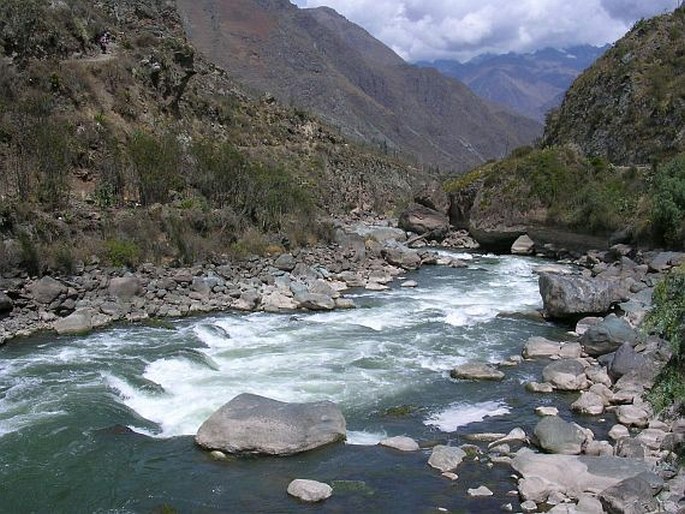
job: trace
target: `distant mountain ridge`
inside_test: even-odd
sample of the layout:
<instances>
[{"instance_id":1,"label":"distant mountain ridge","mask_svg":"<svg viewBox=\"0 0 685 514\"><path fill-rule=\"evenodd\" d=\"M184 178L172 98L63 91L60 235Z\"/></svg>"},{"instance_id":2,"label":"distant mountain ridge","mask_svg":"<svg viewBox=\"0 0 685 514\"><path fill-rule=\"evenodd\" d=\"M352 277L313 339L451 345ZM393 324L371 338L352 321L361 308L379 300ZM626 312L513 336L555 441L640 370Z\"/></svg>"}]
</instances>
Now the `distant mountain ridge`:
<instances>
[{"instance_id":1,"label":"distant mountain ridge","mask_svg":"<svg viewBox=\"0 0 685 514\"><path fill-rule=\"evenodd\" d=\"M408 65L389 48L330 8L300 9L285 0L235 0L228 2L213 0L177 0L188 33L195 46L217 64L226 69L238 80L255 90L271 94L283 102L312 111L347 135L388 151L413 155L423 164L450 170L465 170L492 158L501 157L515 147L529 143L541 134L541 125L483 101L464 85L435 71Z\"/></svg>"},{"instance_id":2,"label":"distant mountain ridge","mask_svg":"<svg viewBox=\"0 0 685 514\"><path fill-rule=\"evenodd\" d=\"M519 113L544 123L545 115L550 109L559 106L565 93L577 77L608 49L609 45L602 47L582 45L563 49L546 48L530 53L522 54L512 52L500 55L490 54L480 55L465 63L452 60L420 61L417 65L436 69L448 76L461 80L482 98L504 105Z\"/></svg>"},{"instance_id":3,"label":"distant mountain ridge","mask_svg":"<svg viewBox=\"0 0 685 514\"><path fill-rule=\"evenodd\" d=\"M665 159L685 150L685 4L671 13L640 21L575 82L568 92L560 108L549 119L543 140L545 145L576 144L587 154L604 158L616 164L648 164Z\"/></svg>"}]
</instances>

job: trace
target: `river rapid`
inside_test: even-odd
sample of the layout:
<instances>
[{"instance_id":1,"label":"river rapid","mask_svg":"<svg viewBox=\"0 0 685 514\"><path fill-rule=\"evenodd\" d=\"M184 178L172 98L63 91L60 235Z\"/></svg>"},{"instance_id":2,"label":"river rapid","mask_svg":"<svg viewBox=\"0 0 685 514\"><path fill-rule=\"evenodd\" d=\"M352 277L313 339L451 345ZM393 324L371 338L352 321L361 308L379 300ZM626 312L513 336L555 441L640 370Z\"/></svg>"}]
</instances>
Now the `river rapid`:
<instances>
[{"instance_id":1,"label":"river rapid","mask_svg":"<svg viewBox=\"0 0 685 514\"><path fill-rule=\"evenodd\" d=\"M452 512L501 512L501 504L518 501L507 493L516 487L509 467L470 459L459 468L457 482L446 479L426 465L430 450L406 454L375 445L386 436L409 435L423 444L463 444L468 433L491 431L506 432L519 425L530 434L537 420L532 409L539 405L554 405L568 415L568 399L561 395L533 395L524 390L525 381L539 380L542 363L527 363L506 370L506 380L494 384L450 380L449 369L470 359L498 362L518 353L529 336L563 337L564 328L514 314L542 307L534 268L542 262L528 257L461 255L470 260L468 268L426 267L406 277L418 281L417 288L401 288L398 281L388 292L352 291L358 309L323 313L249 314L230 313L173 321L169 327L120 326L84 337L45 336L10 343L0 349L0 513L73 513L358 512L437 512L440 507ZM288 458L234 458L218 462L194 445L192 435L213 410L243 391L286 401L330 400L340 405L348 422L348 442ZM321 505L304 506L286 495L286 486L293 478L312 478L334 486L334 496ZM465 490L486 484L495 494L487 499L470 499Z\"/></svg>"}]
</instances>

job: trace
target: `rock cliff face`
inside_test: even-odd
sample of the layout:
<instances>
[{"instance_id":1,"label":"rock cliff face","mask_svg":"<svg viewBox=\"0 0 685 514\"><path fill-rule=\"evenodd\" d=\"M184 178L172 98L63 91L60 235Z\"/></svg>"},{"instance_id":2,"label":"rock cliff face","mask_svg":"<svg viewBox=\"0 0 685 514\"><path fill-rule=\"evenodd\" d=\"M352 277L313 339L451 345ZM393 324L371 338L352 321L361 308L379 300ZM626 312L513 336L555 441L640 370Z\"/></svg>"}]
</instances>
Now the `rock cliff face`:
<instances>
[{"instance_id":1,"label":"rock cliff face","mask_svg":"<svg viewBox=\"0 0 685 514\"><path fill-rule=\"evenodd\" d=\"M681 6L673 13L638 22L633 29L587 71L577 79L569 91L558 112L551 117L545 131L543 145L570 143L578 145L586 154L604 157L616 164L647 164L685 150L685 6Z\"/></svg>"},{"instance_id":2,"label":"rock cliff face","mask_svg":"<svg viewBox=\"0 0 685 514\"><path fill-rule=\"evenodd\" d=\"M464 170L491 158L503 157L509 150L533 140L539 132L539 126L536 122L489 105L472 93L464 84L448 78L434 70L422 69L404 63L401 58L362 29L328 8L300 9L286 1L236 0L231 2L179 0L178 5L191 40L210 59L256 90L271 93L284 102L313 111L346 134L388 152L415 155L422 163L447 169Z\"/></svg>"}]
</instances>

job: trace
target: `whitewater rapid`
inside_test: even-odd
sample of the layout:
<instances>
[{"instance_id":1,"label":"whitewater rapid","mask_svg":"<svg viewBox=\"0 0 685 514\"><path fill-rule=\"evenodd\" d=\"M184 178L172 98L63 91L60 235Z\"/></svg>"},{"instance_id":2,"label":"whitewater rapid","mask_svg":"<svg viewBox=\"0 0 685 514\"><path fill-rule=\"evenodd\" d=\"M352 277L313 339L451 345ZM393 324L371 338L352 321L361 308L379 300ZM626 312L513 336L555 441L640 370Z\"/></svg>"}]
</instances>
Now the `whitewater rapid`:
<instances>
[{"instance_id":1,"label":"whitewater rapid","mask_svg":"<svg viewBox=\"0 0 685 514\"><path fill-rule=\"evenodd\" d=\"M0 437L45 419L67 416L75 401L106 397L110 409L128 409L136 421L127 423L133 430L159 438L192 434L213 411L239 393L249 392L284 401L332 400L342 406L343 411L368 412L420 389L440 378L445 380L451 368L473 358L494 362L518 351L502 332L486 329L500 314L538 309L541 305L534 268L540 261L521 257L469 256L469 269L434 268L411 275L419 283L417 288L394 287L387 292L358 291L350 295L359 307L353 310L322 313L262 314L229 313L175 322L175 329L140 327L113 329L86 337L44 343L29 354L0 360ZM450 433L465 424L510 412L507 404L496 400L463 400L443 405L424 415L424 424ZM350 426L350 444L375 444L386 431L366 431L363 426Z\"/></svg>"}]
</instances>

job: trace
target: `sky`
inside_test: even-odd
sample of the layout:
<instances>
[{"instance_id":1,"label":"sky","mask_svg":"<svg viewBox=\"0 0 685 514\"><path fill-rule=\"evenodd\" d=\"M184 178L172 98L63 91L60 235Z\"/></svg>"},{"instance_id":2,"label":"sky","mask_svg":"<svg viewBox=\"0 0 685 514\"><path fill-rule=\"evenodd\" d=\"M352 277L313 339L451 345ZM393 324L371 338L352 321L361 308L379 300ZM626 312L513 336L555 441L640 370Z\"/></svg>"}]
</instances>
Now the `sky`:
<instances>
[{"instance_id":1,"label":"sky","mask_svg":"<svg viewBox=\"0 0 685 514\"><path fill-rule=\"evenodd\" d=\"M324 5L334 9L356 24L360 25L408 61L447 59L467 60L482 53L528 52L547 47L562 48L583 44L601 45L614 42L627 32L637 19L674 10L679 0L291 0L300 7L316 7Z\"/></svg>"}]
</instances>

